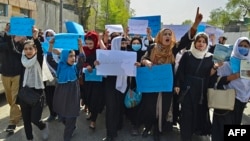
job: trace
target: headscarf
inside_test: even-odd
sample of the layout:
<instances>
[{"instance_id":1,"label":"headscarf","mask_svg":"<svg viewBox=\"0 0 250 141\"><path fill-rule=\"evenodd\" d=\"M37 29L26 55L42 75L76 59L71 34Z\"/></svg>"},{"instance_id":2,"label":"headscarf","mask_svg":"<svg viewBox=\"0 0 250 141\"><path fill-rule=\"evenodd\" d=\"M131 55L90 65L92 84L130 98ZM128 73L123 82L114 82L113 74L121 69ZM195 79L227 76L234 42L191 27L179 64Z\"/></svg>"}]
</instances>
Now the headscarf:
<instances>
[{"instance_id":1,"label":"headscarf","mask_svg":"<svg viewBox=\"0 0 250 141\"><path fill-rule=\"evenodd\" d=\"M127 85L127 76L119 76L121 75L117 76L116 83L116 89L123 93L126 91ZM121 50L121 46L122 38L123 37L119 36L117 37L116 37L112 40L111 45L111 50Z\"/></svg>"},{"instance_id":2,"label":"headscarf","mask_svg":"<svg viewBox=\"0 0 250 141\"><path fill-rule=\"evenodd\" d=\"M240 64L241 60L249 60L250 62L250 51L247 56L245 56L241 54L240 54L238 49L239 45L242 41L248 41L246 42L250 43L250 40L246 37L241 37L239 38L238 38L233 47L233 50L231 54L230 61L230 66L233 73L236 73L240 71Z\"/></svg>"},{"instance_id":3,"label":"headscarf","mask_svg":"<svg viewBox=\"0 0 250 141\"><path fill-rule=\"evenodd\" d=\"M70 81L74 81L77 80L77 71L76 66L75 64L71 65L70 65L67 63L68 57L70 53L73 50L62 50L61 54L60 55L60 61L57 68L57 73L58 83L66 83Z\"/></svg>"},{"instance_id":4,"label":"headscarf","mask_svg":"<svg viewBox=\"0 0 250 141\"><path fill-rule=\"evenodd\" d=\"M55 30L50 29L46 29L48 30L45 30L43 35L44 41L45 42L49 42L46 38L46 36L47 32L51 32L53 35L57 34L53 31Z\"/></svg>"},{"instance_id":5,"label":"headscarf","mask_svg":"<svg viewBox=\"0 0 250 141\"><path fill-rule=\"evenodd\" d=\"M233 50L231 54L231 57L235 57L241 60L250 60L250 51L247 56L245 56L239 53L238 48L239 44L243 41L247 41L250 45L250 40L246 37L241 37L239 38L238 38L233 47Z\"/></svg>"},{"instance_id":6,"label":"headscarf","mask_svg":"<svg viewBox=\"0 0 250 141\"><path fill-rule=\"evenodd\" d=\"M93 41L94 43L94 48L92 49L90 49L86 46L83 47L84 52L86 56L87 56L91 54L95 53L96 49L98 49L99 48L98 43L98 36L96 32L92 31L88 32L85 36L85 40L88 40L89 39Z\"/></svg>"},{"instance_id":7,"label":"headscarf","mask_svg":"<svg viewBox=\"0 0 250 141\"><path fill-rule=\"evenodd\" d=\"M155 43L156 43L155 47L153 48L150 56L150 60L155 64L166 64L171 63L171 64L175 62L174 54L173 54L172 50L176 43L176 40L174 32L170 29L163 28L157 35L155 39ZM163 35L166 30L167 30L171 31L172 35L171 38L170 45L167 46L163 45L162 41Z\"/></svg>"},{"instance_id":8,"label":"headscarf","mask_svg":"<svg viewBox=\"0 0 250 141\"><path fill-rule=\"evenodd\" d=\"M113 40L112 38L111 45L111 50L121 50L121 48L122 36L119 36L115 37Z\"/></svg>"},{"instance_id":9,"label":"headscarf","mask_svg":"<svg viewBox=\"0 0 250 141\"><path fill-rule=\"evenodd\" d=\"M204 57L209 57L213 55L209 52L208 51L209 47L208 40L209 39L208 35L204 32L202 32L198 33L195 37L195 40L192 44L190 50L190 51L195 58L202 59ZM203 36L207 37L206 44L207 42L207 46L205 50L201 51L197 49L196 50L195 43L199 38L203 38L201 37Z\"/></svg>"}]
</instances>

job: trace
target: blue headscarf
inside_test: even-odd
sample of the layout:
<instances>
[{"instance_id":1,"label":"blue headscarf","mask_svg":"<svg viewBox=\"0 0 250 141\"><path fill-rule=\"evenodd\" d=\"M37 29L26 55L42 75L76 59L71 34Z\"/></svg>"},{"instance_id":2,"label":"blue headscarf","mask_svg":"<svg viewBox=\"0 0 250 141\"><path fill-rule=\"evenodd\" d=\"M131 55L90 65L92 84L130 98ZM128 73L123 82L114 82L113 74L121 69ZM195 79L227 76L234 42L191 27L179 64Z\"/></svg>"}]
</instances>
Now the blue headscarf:
<instances>
[{"instance_id":1,"label":"blue headscarf","mask_svg":"<svg viewBox=\"0 0 250 141\"><path fill-rule=\"evenodd\" d=\"M57 73L58 83L64 83L71 82L77 80L77 73L76 64L71 65L70 66L67 62L69 54L72 51L70 50L62 50L61 54L60 55L60 59L57 69Z\"/></svg>"}]
</instances>

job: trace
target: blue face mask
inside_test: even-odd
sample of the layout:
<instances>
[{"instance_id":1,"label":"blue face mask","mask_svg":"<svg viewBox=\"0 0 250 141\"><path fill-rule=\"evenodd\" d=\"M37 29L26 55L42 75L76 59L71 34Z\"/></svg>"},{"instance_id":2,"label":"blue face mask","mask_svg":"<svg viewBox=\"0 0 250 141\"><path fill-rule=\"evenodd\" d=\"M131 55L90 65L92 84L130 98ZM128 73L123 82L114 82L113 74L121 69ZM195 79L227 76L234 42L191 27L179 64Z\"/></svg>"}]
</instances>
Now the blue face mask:
<instances>
[{"instance_id":1,"label":"blue face mask","mask_svg":"<svg viewBox=\"0 0 250 141\"><path fill-rule=\"evenodd\" d=\"M51 37L46 37L46 40L49 42L51 39Z\"/></svg>"},{"instance_id":2,"label":"blue face mask","mask_svg":"<svg viewBox=\"0 0 250 141\"><path fill-rule=\"evenodd\" d=\"M141 46L140 44L132 44L132 48L135 52L136 51L140 50Z\"/></svg>"},{"instance_id":3,"label":"blue face mask","mask_svg":"<svg viewBox=\"0 0 250 141\"><path fill-rule=\"evenodd\" d=\"M238 50L240 54L245 56L248 55L249 49L244 47L240 47L239 45Z\"/></svg>"}]
</instances>

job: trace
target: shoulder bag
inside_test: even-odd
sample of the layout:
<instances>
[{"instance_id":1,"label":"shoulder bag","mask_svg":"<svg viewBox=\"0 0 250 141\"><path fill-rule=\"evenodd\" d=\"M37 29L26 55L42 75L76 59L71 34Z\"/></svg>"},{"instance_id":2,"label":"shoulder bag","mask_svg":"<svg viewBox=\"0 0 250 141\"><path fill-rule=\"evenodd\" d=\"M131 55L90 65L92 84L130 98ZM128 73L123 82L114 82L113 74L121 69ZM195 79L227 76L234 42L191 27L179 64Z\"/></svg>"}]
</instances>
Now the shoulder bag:
<instances>
[{"instance_id":1,"label":"shoulder bag","mask_svg":"<svg viewBox=\"0 0 250 141\"><path fill-rule=\"evenodd\" d=\"M32 89L26 86L24 87L22 87L19 91L18 96L19 100L20 100L29 105L32 106L36 105L38 102L39 101L41 100L42 95L41 95Z\"/></svg>"},{"instance_id":2,"label":"shoulder bag","mask_svg":"<svg viewBox=\"0 0 250 141\"><path fill-rule=\"evenodd\" d=\"M217 83L219 82L220 78L221 77L219 77L216 82L214 88L209 88L208 91L207 95L208 103L208 107L211 108L225 110L230 110L230 111L234 110L235 98L236 94L235 89L227 89L223 90L221 89L217 89Z\"/></svg>"}]
</instances>

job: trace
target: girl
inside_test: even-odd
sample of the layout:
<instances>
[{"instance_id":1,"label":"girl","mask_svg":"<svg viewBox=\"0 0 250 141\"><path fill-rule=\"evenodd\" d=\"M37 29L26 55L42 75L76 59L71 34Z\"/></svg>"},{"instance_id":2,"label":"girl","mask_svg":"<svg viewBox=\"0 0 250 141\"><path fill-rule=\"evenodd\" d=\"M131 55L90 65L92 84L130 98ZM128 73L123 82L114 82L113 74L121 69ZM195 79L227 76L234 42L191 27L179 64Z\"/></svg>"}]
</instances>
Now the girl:
<instances>
[{"instance_id":1,"label":"girl","mask_svg":"<svg viewBox=\"0 0 250 141\"><path fill-rule=\"evenodd\" d=\"M244 109L250 97L250 80L248 79L240 78L240 62L241 60L245 60L250 61L250 40L246 37L242 37L238 38L234 45L231 55L230 61L222 63L220 67L218 69L218 65L213 69L217 70L217 75L221 77L221 78L217 85L218 89L235 89L236 91L236 96L234 110L232 111L228 111L224 110L214 109L213 120L212 137L212 141L220 141L224 140L224 125L241 125L241 122ZM235 68L231 66L237 66L238 69L232 69ZM238 63L233 63L236 62L232 60L237 60ZM250 72L248 69L248 74L249 76Z\"/></svg>"},{"instance_id":2,"label":"girl","mask_svg":"<svg viewBox=\"0 0 250 141\"><path fill-rule=\"evenodd\" d=\"M62 50L61 54L60 55L60 60L58 64L53 60L52 54L52 50L54 42L54 38L50 40L50 45L49 50L47 56L47 60L51 67L53 67L56 71L57 80L57 84L55 89L53 101L53 108L56 113L60 116L62 121L65 126L64 133L64 141L70 141L74 130L76 129L76 124L77 116L79 116L80 108L80 90L79 86L78 77L79 72L81 69L85 60L85 56L83 52L81 39L78 39L78 46L80 54L78 60L77 64L75 59L76 57L74 50Z\"/></svg>"},{"instance_id":3,"label":"girl","mask_svg":"<svg viewBox=\"0 0 250 141\"><path fill-rule=\"evenodd\" d=\"M213 63L212 58L212 54L208 52L208 36L204 33L199 33L195 38L195 40L191 47L190 51L184 53L180 61L176 76L176 86L175 90L181 89L181 91L187 91L187 93L183 96L184 98L181 104L180 127L181 139L183 141L191 141L194 133L198 135L210 135L211 131L211 125L207 103L207 99L206 94L207 94L208 82L210 75L212 72ZM180 91L176 91L177 95Z\"/></svg>"},{"instance_id":4,"label":"girl","mask_svg":"<svg viewBox=\"0 0 250 141\"><path fill-rule=\"evenodd\" d=\"M84 81L83 85L84 89L84 93L85 99L84 97L85 102L84 102L86 107L87 106L90 113L90 116L86 119L90 120L90 126L89 124L90 129L95 129L97 116L98 116L98 113L101 113L104 107L104 92L103 94L104 89L103 84L104 86L103 81ZM85 36L85 40L86 46L83 47L84 52L86 55L86 61L84 65L83 73L85 73L85 71L92 72L94 68L95 70L94 62L96 59L96 49L100 49L98 42L99 41L98 36L96 32L88 32ZM85 76L83 75L84 77L82 78L85 78Z\"/></svg>"},{"instance_id":5,"label":"girl","mask_svg":"<svg viewBox=\"0 0 250 141\"><path fill-rule=\"evenodd\" d=\"M44 84L42 78L42 71L43 57L43 53L41 45L39 40L38 39L38 31L37 29L33 29L33 40L29 40L25 41L21 61L23 65L25 68L25 70L23 78L23 87L27 86L27 87L31 88L37 93L41 95L42 95L44 87ZM41 97L41 101L40 99L34 106L29 105L20 99L20 104L24 123L24 127L26 135L27 140L33 140L32 127L31 122L36 125L39 129L43 131L43 135L42 135L44 140L48 138L48 124L45 124L41 119L42 111L43 109L44 97Z\"/></svg>"}]
</instances>

